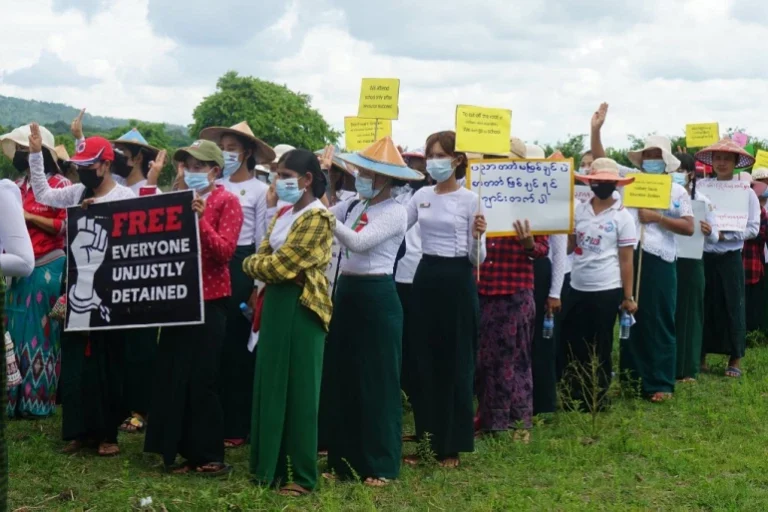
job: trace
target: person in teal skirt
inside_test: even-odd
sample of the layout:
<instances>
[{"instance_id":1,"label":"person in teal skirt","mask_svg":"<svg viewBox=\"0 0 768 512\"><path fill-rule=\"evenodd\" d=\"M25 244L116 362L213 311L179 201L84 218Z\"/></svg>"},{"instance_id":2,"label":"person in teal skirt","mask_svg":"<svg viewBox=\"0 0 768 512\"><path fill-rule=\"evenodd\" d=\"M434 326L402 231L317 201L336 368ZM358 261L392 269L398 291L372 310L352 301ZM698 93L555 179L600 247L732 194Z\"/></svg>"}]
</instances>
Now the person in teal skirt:
<instances>
[{"instance_id":1,"label":"person in teal skirt","mask_svg":"<svg viewBox=\"0 0 768 512\"><path fill-rule=\"evenodd\" d=\"M298 149L285 153L278 162L277 178L267 197L267 207L276 208L278 199L288 204L277 212L257 253L244 260L243 269L249 277L266 283L262 310L255 313L259 317L256 367L253 388L250 471L254 480L258 483L277 487L282 495L299 496L313 491L317 482L318 409L325 339L331 319L332 307L325 270L329 264L335 219L320 200L326 193L325 178L315 155L309 151Z\"/></svg>"},{"instance_id":2,"label":"person in teal skirt","mask_svg":"<svg viewBox=\"0 0 768 512\"><path fill-rule=\"evenodd\" d=\"M350 200L337 204L332 210L337 219L334 231L341 244L341 273L335 297L335 312L331 324L325 364L328 368L329 386L322 391L329 394L331 424L328 455L330 469L340 478L360 478L366 485L378 487L399 476L402 444L402 411L400 385L402 354L403 310L398 297L393 274L396 258L406 233L407 210L393 198L391 191L395 180L420 181L424 175L407 167L391 138L385 137L359 153L340 155L341 159L357 169L356 188L361 200Z\"/></svg>"}]
</instances>

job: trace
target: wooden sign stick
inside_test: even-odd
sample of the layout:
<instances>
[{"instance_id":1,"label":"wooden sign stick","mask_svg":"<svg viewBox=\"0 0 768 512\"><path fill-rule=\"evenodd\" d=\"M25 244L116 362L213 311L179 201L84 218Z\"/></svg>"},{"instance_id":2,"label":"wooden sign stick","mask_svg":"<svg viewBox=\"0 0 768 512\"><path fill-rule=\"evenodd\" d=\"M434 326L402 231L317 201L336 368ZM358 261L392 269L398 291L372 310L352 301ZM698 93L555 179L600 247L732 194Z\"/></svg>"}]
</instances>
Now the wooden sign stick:
<instances>
[{"instance_id":1,"label":"wooden sign stick","mask_svg":"<svg viewBox=\"0 0 768 512\"><path fill-rule=\"evenodd\" d=\"M645 225L641 226L640 244L638 248L640 252L639 255L637 278L635 289L635 302L639 307L640 289L640 283L642 267L643 252L643 248L645 231Z\"/></svg>"},{"instance_id":2,"label":"wooden sign stick","mask_svg":"<svg viewBox=\"0 0 768 512\"><path fill-rule=\"evenodd\" d=\"M477 281L480 282L481 272L481 264L479 259L481 246L481 240L482 236L478 236L477 241L477 253L478 257L477 264ZM479 215L482 207L482 180L481 178L478 193L478 213Z\"/></svg>"}]
</instances>

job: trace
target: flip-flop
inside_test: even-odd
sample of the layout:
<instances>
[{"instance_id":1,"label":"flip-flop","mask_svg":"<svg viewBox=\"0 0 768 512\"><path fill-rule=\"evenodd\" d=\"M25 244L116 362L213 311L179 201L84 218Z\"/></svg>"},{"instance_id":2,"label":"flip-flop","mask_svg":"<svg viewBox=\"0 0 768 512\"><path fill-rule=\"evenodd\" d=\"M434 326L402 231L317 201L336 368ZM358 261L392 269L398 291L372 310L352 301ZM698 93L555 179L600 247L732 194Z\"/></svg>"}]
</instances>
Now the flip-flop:
<instances>
[{"instance_id":1,"label":"flip-flop","mask_svg":"<svg viewBox=\"0 0 768 512\"><path fill-rule=\"evenodd\" d=\"M403 435L402 438L402 442L405 443L416 443L418 440L416 435Z\"/></svg>"},{"instance_id":2,"label":"flip-flop","mask_svg":"<svg viewBox=\"0 0 768 512\"><path fill-rule=\"evenodd\" d=\"M673 395L670 393L657 392L647 398L653 403L662 403L672 399Z\"/></svg>"},{"instance_id":3,"label":"flip-flop","mask_svg":"<svg viewBox=\"0 0 768 512\"><path fill-rule=\"evenodd\" d=\"M166 467L166 472L171 474L178 475L183 475L188 474L195 469L194 465L187 461L181 463Z\"/></svg>"},{"instance_id":4,"label":"flip-flop","mask_svg":"<svg viewBox=\"0 0 768 512\"><path fill-rule=\"evenodd\" d=\"M388 486L391 482L385 478L368 478L362 483L369 487L376 488L380 488Z\"/></svg>"},{"instance_id":5,"label":"flip-flop","mask_svg":"<svg viewBox=\"0 0 768 512\"><path fill-rule=\"evenodd\" d=\"M730 366L726 368L725 372L725 376L731 378L739 378L743 375L740 369L735 367Z\"/></svg>"},{"instance_id":6,"label":"flip-flop","mask_svg":"<svg viewBox=\"0 0 768 512\"><path fill-rule=\"evenodd\" d=\"M142 418L137 415L133 415L124 421L119 428L120 432L131 433L143 433L146 427L146 422Z\"/></svg>"},{"instance_id":7,"label":"flip-flop","mask_svg":"<svg viewBox=\"0 0 768 512\"><path fill-rule=\"evenodd\" d=\"M224 441L224 445L226 449L232 449L239 448L245 446L247 440L243 439L225 439Z\"/></svg>"},{"instance_id":8,"label":"flip-flop","mask_svg":"<svg viewBox=\"0 0 768 512\"><path fill-rule=\"evenodd\" d=\"M110 457L114 457L120 454L120 450L118 445L114 443L104 443L99 445L98 450L98 456L107 458ZM109 451L106 451L105 448L109 448Z\"/></svg>"},{"instance_id":9,"label":"flip-flop","mask_svg":"<svg viewBox=\"0 0 768 512\"><path fill-rule=\"evenodd\" d=\"M416 466L420 464L421 462L421 458L417 456L407 456L403 458L403 462L407 465L412 466Z\"/></svg>"},{"instance_id":10,"label":"flip-flop","mask_svg":"<svg viewBox=\"0 0 768 512\"><path fill-rule=\"evenodd\" d=\"M285 497L296 497L296 498L307 495L311 493L310 491L296 484L289 484L284 486L277 491L278 494Z\"/></svg>"},{"instance_id":11,"label":"flip-flop","mask_svg":"<svg viewBox=\"0 0 768 512\"><path fill-rule=\"evenodd\" d=\"M225 463L217 462L210 463L204 464L195 467L195 474L202 477L208 478L212 478L221 477L226 475L230 473L233 469L231 465ZM217 467L216 471L211 471L202 469L206 467Z\"/></svg>"}]
</instances>

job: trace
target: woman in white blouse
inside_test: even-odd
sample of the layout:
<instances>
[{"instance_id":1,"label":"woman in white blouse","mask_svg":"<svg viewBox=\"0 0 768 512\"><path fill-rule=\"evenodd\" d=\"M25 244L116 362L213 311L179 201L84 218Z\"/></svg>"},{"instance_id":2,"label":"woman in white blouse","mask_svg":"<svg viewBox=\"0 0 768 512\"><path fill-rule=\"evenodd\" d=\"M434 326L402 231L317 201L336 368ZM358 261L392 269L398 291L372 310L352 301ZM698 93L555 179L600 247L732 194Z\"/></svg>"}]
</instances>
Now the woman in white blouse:
<instances>
[{"instance_id":1,"label":"woman in white blouse","mask_svg":"<svg viewBox=\"0 0 768 512\"><path fill-rule=\"evenodd\" d=\"M421 180L424 176L406 166L391 138L385 137L360 153L341 155L340 158L357 169L356 186L360 199L342 202L331 208L337 220L334 232L341 245L341 275L337 284L324 368L330 377L323 391L329 401L331 423L329 431L328 462L335 475L344 478L361 478L366 485L378 487L399 476L401 457L402 411L400 393L401 349L403 311L397 295L393 274L396 257L405 236L408 215L405 207L394 200L391 193L394 180Z\"/></svg>"},{"instance_id":2,"label":"woman in white blouse","mask_svg":"<svg viewBox=\"0 0 768 512\"><path fill-rule=\"evenodd\" d=\"M455 132L439 132L430 136L426 143L427 172L437 184L432 187L424 187L415 193L408 206L408 228L420 222L423 255L413 282L413 313L416 320L413 330L413 350L417 366L415 389L412 400L417 437L421 440L428 433L432 451L444 467L458 467L460 452L472 452L474 448L474 428L473 385L479 326L479 302L474 269L484 261L486 252L484 232L487 226L476 194L458 184L458 180L465 178L467 163L466 155L455 151ZM405 463L418 464L419 457L407 457Z\"/></svg>"},{"instance_id":3,"label":"woman in white blouse","mask_svg":"<svg viewBox=\"0 0 768 512\"><path fill-rule=\"evenodd\" d=\"M669 207L665 210L645 209L629 209L635 220L641 247L635 254L635 266L639 267L639 262L642 254L642 268L637 277L639 281L639 293L643 299L643 307L638 315L629 340L621 340L620 355L620 375L629 377L635 384L639 381L643 396L656 403L671 399L676 380L675 375L676 343L675 320L677 289L677 273L676 269L677 247L676 235L691 236L694 231L694 219L689 195L681 185L672 182ZM680 161L671 154L671 141L665 136L649 136L641 150L629 152L628 158L644 173L658 175L676 172L680 165ZM600 136L600 130L606 118L608 106L603 103L592 119L591 143L593 156L599 158L605 155ZM641 171L619 166L620 175L624 176Z\"/></svg>"}]
</instances>

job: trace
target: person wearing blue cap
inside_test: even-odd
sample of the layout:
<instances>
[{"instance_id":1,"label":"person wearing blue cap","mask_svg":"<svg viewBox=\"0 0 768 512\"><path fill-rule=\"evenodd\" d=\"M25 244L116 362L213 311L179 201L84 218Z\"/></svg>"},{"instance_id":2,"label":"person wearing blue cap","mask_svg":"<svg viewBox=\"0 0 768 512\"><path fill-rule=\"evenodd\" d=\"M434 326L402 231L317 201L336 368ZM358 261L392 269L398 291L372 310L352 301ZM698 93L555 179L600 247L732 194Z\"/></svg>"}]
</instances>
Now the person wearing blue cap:
<instances>
[{"instance_id":1,"label":"person wearing blue cap","mask_svg":"<svg viewBox=\"0 0 768 512\"><path fill-rule=\"evenodd\" d=\"M324 371L330 377L322 391L329 396L331 424L328 451L329 467L341 478L361 478L366 486L380 487L399 476L402 445L402 406L400 396L401 345L403 325L403 312L396 290L393 274L399 251L407 230L407 209L392 198L391 188L400 181L421 181L424 175L407 167L390 137L385 137L359 153L340 155L340 159L357 170L356 189L361 199L342 202L330 209L336 218L334 233L341 243L341 275L336 286L335 309L330 326Z\"/></svg>"},{"instance_id":2,"label":"person wearing blue cap","mask_svg":"<svg viewBox=\"0 0 768 512\"><path fill-rule=\"evenodd\" d=\"M118 139L111 141L116 149L122 152L126 160L126 165L115 169L115 173L125 181L124 185L131 189L136 196L143 195L151 195L158 192L157 183L162 167L152 166L154 162L162 151L148 144L146 140L136 128L133 128ZM163 160L165 153L163 151Z\"/></svg>"}]
</instances>

